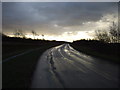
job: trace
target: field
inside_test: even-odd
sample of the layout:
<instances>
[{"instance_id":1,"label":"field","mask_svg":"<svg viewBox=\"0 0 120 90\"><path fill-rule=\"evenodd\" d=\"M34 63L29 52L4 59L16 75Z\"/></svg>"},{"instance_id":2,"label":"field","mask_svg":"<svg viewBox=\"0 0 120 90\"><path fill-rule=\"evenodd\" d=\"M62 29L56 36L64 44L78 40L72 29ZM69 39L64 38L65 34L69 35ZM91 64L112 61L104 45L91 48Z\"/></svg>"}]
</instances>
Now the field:
<instances>
[{"instance_id":1,"label":"field","mask_svg":"<svg viewBox=\"0 0 120 90\"><path fill-rule=\"evenodd\" d=\"M110 61L115 63L119 63L120 62L119 57L119 48L120 44L118 43L105 43L98 41L92 40L88 41L90 40L81 40L79 41L74 41L74 42L70 44L73 48L79 51L87 54L90 55L100 58L104 60Z\"/></svg>"},{"instance_id":2,"label":"field","mask_svg":"<svg viewBox=\"0 0 120 90\"><path fill-rule=\"evenodd\" d=\"M36 41L30 41L29 44L26 40L27 43L23 42L18 42L14 41L14 43L10 41L3 41L3 51L2 49L3 55L2 72L2 85L3 89L6 88L29 88L31 85L32 77L36 67L36 65L40 57L44 51L52 47L62 44L64 42L58 42L52 41L54 42L43 41L39 43L37 42L39 41L34 42ZM6 59L15 55L17 55L24 52L29 51L30 49L31 51L27 53L20 56L18 56L14 58L7 61L6 60Z\"/></svg>"}]
</instances>

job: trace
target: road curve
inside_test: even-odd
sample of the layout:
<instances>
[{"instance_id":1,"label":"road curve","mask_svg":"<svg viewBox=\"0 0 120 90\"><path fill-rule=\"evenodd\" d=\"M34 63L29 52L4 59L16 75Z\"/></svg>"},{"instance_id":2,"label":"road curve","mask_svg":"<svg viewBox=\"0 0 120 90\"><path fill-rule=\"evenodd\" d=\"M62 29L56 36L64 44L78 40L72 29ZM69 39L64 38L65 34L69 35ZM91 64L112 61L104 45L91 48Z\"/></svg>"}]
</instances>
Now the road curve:
<instances>
[{"instance_id":1,"label":"road curve","mask_svg":"<svg viewBox=\"0 0 120 90\"><path fill-rule=\"evenodd\" d=\"M31 88L118 88L118 78L119 70L118 65L108 62L107 61L98 59L88 55L82 53L77 51L74 49L68 44L64 44L50 49L45 52L41 57L36 68L33 79L32 86Z\"/></svg>"}]
</instances>

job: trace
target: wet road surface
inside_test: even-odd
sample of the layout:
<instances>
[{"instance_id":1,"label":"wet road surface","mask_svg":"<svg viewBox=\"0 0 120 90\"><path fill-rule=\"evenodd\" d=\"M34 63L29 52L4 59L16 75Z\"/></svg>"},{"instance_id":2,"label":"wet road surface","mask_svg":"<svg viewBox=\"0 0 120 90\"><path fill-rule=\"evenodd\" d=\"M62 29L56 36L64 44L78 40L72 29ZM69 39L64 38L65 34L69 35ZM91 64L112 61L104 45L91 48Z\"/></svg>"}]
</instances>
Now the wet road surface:
<instances>
[{"instance_id":1,"label":"wet road surface","mask_svg":"<svg viewBox=\"0 0 120 90\"><path fill-rule=\"evenodd\" d=\"M68 44L64 44L50 49L45 52L41 57L37 65L35 73L33 78L32 87L30 88L118 88L118 79L119 69L117 64L114 64L105 60L101 60L96 58L82 53L77 51L74 49Z\"/></svg>"}]
</instances>

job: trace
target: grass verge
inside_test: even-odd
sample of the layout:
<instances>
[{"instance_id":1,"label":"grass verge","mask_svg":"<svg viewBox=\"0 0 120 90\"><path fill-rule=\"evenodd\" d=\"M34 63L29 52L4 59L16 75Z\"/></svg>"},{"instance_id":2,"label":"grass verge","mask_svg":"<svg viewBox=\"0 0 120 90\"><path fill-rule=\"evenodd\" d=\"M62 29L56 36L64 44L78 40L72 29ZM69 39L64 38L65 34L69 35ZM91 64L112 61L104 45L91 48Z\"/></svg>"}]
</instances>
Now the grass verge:
<instances>
[{"instance_id":1,"label":"grass verge","mask_svg":"<svg viewBox=\"0 0 120 90\"><path fill-rule=\"evenodd\" d=\"M120 62L118 52L118 50L111 51L113 50L110 49L106 50L105 48L100 48L103 49L100 53L100 49L99 51L93 48L95 47L93 45L92 48L89 46L77 44L70 44L73 48L77 50L86 54L91 55L97 58L101 58L102 61L102 59L105 60L115 63L119 63ZM108 47L109 47L109 46L108 45ZM108 52L109 52L109 53L108 54Z\"/></svg>"},{"instance_id":2,"label":"grass verge","mask_svg":"<svg viewBox=\"0 0 120 90\"><path fill-rule=\"evenodd\" d=\"M58 45L59 44L47 43L49 44L45 44L40 47L38 47L40 48L29 53L25 54L21 56L19 56L13 59L6 62L2 63L2 85L3 89L8 88L29 88L31 84L32 78L32 76L34 72L36 65L40 56L44 51L50 48Z\"/></svg>"}]
</instances>

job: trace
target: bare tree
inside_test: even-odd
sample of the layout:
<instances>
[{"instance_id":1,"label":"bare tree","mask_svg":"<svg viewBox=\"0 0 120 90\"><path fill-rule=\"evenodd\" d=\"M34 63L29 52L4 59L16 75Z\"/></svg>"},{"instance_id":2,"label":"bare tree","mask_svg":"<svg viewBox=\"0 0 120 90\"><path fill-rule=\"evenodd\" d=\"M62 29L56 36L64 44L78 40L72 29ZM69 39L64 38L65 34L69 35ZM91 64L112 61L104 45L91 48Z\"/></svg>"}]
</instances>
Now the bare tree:
<instances>
[{"instance_id":1,"label":"bare tree","mask_svg":"<svg viewBox=\"0 0 120 90\"><path fill-rule=\"evenodd\" d=\"M35 40L35 36L39 36L33 29L32 32L34 38Z\"/></svg>"},{"instance_id":2,"label":"bare tree","mask_svg":"<svg viewBox=\"0 0 120 90\"><path fill-rule=\"evenodd\" d=\"M44 35L42 33L42 38L44 41Z\"/></svg>"},{"instance_id":3,"label":"bare tree","mask_svg":"<svg viewBox=\"0 0 120 90\"><path fill-rule=\"evenodd\" d=\"M109 28L109 30L103 31L104 30L99 30L95 31L96 39L101 41L113 43L120 43L120 30L118 26L115 22L112 22L112 24ZM107 31L108 31L108 32L107 33Z\"/></svg>"},{"instance_id":4,"label":"bare tree","mask_svg":"<svg viewBox=\"0 0 120 90\"><path fill-rule=\"evenodd\" d=\"M96 32L95 30L96 38L96 39L100 41L107 42L109 43L110 42L110 38L108 32L106 31L101 30L97 30Z\"/></svg>"},{"instance_id":5,"label":"bare tree","mask_svg":"<svg viewBox=\"0 0 120 90\"><path fill-rule=\"evenodd\" d=\"M110 32L109 32L111 36L110 35L111 39L111 42L115 43L119 43L120 41L120 31L117 24L116 24L114 21L110 27Z\"/></svg>"},{"instance_id":6,"label":"bare tree","mask_svg":"<svg viewBox=\"0 0 120 90\"><path fill-rule=\"evenodd\" d=\"M20 37L25 38L25 35L21 29L17 29L14 33L15 38L16 37Z\"/></svg>"}]
</instances>

